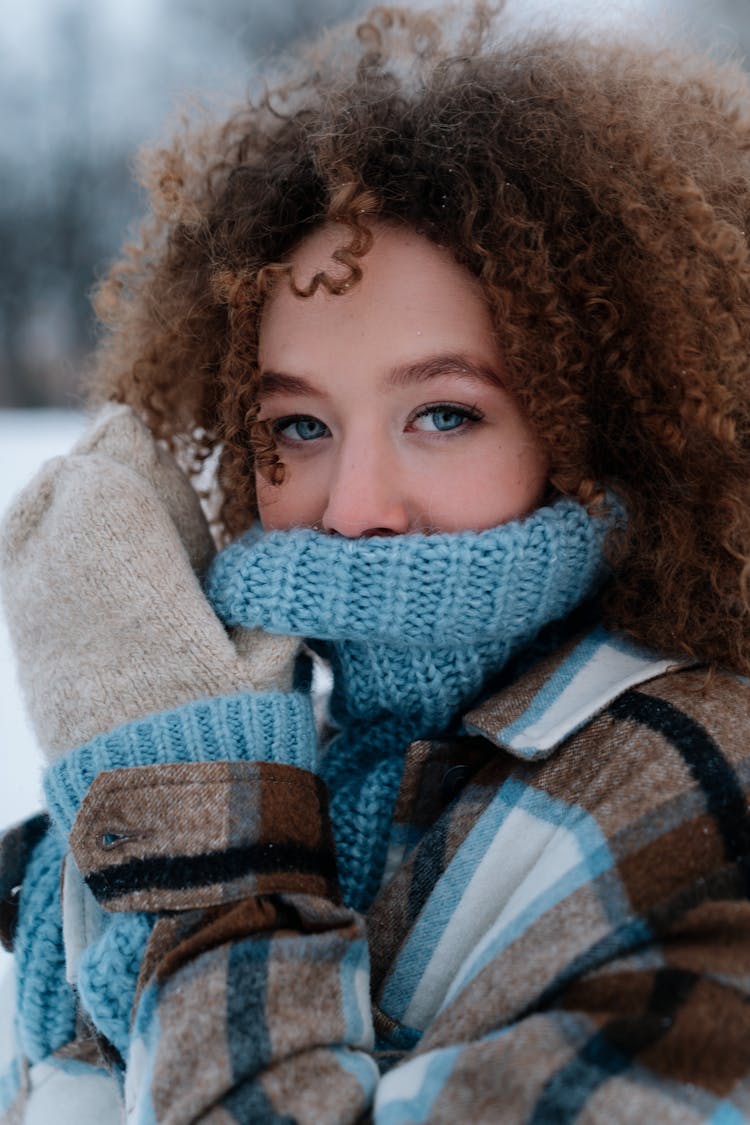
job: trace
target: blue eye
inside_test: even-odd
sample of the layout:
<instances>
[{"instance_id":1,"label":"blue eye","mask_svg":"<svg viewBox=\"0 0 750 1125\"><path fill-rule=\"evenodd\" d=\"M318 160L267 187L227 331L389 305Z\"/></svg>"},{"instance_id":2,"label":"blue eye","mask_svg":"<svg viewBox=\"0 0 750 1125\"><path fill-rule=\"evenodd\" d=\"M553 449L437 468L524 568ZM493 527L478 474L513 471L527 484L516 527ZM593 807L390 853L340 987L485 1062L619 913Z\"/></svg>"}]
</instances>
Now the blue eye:
<instances>
[{"instance_id":1,"label":"blue eye","mask_svg":"<svg viewBox=\"0 0 750 1125\"><path fill-rule=\"evenodd\" d=\"M274 424L274 433L284 440L294 442L307 442L327 436L329 432L327 426L318 419L311 416L298 415L279 419Z\"/></svg>"},{"instance_id":2,"label":"blue eye","mask_svg":"<svg viewBox=\"0 0 750 1125\"><path fill-rule=\"evenodd\" d=\"M441 431L445 431L455 429L465 421L465 416L457 411L439 410L433 412L430 416L436 429Z\"/></svg>"},{"instance_id":3,"label":"blue eye","mask_svg":"<svg viewBox=\"0 0 750 1125\"><path fill-rule=\"evenodd\" d=\"M423 432L433 432L446 433L460 429L474 422L481 421L482 416L479 410L445 404L437 404L423 407L413 419L412 425Z\"/></svg>"}]
</instances>

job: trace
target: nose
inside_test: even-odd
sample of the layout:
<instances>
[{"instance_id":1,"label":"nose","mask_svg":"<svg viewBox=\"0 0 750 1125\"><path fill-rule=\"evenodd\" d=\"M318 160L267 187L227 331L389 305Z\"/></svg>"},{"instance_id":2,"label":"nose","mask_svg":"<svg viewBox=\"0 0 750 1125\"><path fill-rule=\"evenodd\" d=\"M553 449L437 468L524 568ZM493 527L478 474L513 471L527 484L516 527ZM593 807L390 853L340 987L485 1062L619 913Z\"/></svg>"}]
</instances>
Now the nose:
<instances>
[{"instance_id":1,"label":"nose","mask_svg":"<svg viewBox=\"0 0 750 1125\"><path fill-rule=\"evenodd\" d=\"M324 530L349 538L403 534L410 529L409 507L405 493L405 479L391 451L376 449L371 443L361 444L341 450L330 479L325 510L321 522Z\"/></svg>"}]
</instances>

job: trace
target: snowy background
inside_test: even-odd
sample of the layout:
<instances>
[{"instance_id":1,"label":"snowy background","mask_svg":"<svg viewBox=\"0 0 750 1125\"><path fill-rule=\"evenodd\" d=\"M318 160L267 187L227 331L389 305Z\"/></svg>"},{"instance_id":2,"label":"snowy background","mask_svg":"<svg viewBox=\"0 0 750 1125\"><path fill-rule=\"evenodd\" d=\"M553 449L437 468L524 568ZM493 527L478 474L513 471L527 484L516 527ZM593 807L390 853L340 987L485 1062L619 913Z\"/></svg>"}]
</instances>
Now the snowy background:
<instances>
[{"instance_id":1,"label":"snowy background","mask_svg":"<svg viewBox=\"0 0 750 1125\"><path fill-rule=\"evenodd\" d=\"M261 88L275 51L343 18L363 13L366 0L27 0L8 9L0 40L0 246L0 407L72 406L77 399L77 372L93 341L93 325L88 294L143 211L145 200L132 175L134 155L141 146L162 140L183 110L194 115L201 104L218 110ZM750 44L750 2L744 0L580 0L506 0L505 27L606 27L663 44L687 41L742 58ZM408 0L414 6L424 7L430 0Z\"/></svg>"}]
</instances>

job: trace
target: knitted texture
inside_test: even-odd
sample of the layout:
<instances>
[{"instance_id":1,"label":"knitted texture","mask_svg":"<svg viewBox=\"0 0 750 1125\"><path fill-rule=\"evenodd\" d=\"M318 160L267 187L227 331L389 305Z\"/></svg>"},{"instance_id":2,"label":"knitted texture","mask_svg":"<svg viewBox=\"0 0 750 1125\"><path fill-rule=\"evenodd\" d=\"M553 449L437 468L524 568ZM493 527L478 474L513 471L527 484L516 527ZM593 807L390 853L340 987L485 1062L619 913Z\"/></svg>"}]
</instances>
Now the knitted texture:
<instances>
[{"instance_id":1,"label":"knitted texture","mask_svg":"<svg viewBox=\"0 0 750 1125\"><path fill-rule=\"evenodd\" d=\"M98 736L59 759L46 772L44 784L49 810L60 830L67 835L71 829L81 803L94 778L103 770L163 763L229 760L270 761L314 769L316 760L316 734L309 696L301 692L267 692L242 694L201 700L126 724Z\"/></svg>"},{"instance_id":2,"label":"knitted texture","mask_svg":"<svg viewBox=\"0 0 750 1125\"><path fill-rule=\"evenodd\" d=\"M138 976L145 949L155 921L155 915L141 913L109 915L104 934L85 951L78 966L77 987L82 1004L97 1029L115 1046L122 1058L126 1060L129 1043L129 1033Z\"/></svg>"},{"instance_id":3,"label":"knitted texture","mask_svg":"<svg viewBox=\"0 0 750 1125\"><path fill-rule=\"evenodd\" d=\"M602 542L612 523L605 518L591 518L577 502L562 500L527 517L486 531L346 540L305 529L265 534L256 527L214 559L205 589L217 613L226 625L261 626L264 630L331 641L337 688L333 706L342 698L341 719L373 719L385 713L421 720L427 727L444 728L463 705L477 695L489 673L502 667L511 653L530 640L546 623L565 616L590 592L602 574Z\"/></svg>"},{"instance_id":4,"label":"knitted texture","mask_svg":"<svg viewBox=\"0 0 750 1125\"><path fill-rule=\"evenodd\" d=\"M354 909L365 911L373 900L380 886L387 856L393 811L403 772L405 748L420 733L414 721L387 715L374 723L349 723L331 742L324 753L319 771L327 785L330 797L329 807L336 850L340 886L344 901Z\"/></svg>"},{"instance_id":5,"label":"knitted texture","mask_svg":"<svg viewBox=\"0 0 750 1125\"><path fill-rule=\"evenodd\" d=\"M58 834L52 827L37 845L29 861L21 891L18 920L14 942L17 978L16 1015L19 1040L26 1057L33 1063L42 1060L73 1038L76 1020L76 1003L74 994L65 978L65 956L63 947L60 890L61 869L65 848Z\"/></svg>"},{"instance_id":6,"label":"knitted texture","mask_svg":"<svg viewBox=\"0 0 750 1125\"><path fill-rule=\"evenodd\" d=\"M320 770L328 785L340 876L345 902L364 910L377 890L385 859L391 818L406 746L411 740L444 730L518 651L548 623L564 617L592 592L604 577L603 544L614 517L592 517L575 501L561 500L523 519L484 531L347 540L306 529L265 533L256 527L217 556L209 572L205 589L218 615L228 625L257 627L321 641L335 673L330 715L342 731L325 751Z\"/></svg>"},{"instance_id":7,"label":"knitted texture","mask_svg":"<svg viewBox=\"0 0 750 1125\"><path fill-rule=\"evenodd\" d=\"M382 878L394 806L408 742L448 727L507 661L551 621L563 617L592 592L603 575L602 544L611 521L589 517L578 504L564 500L525 519L489 531L348 541L305 530L247 536L218 555L208 580L208 594L223 621L322 640L334 670L333 714L342 729L325 750L319 769L328 786L342 892L347 903L363 911L371 904ZM315 769L315 731L308 695L301 692L246 694L202 700L121 726L72 751L50 768L44 781L51 813L61 831L69 831L88 787L100 770L167 762L226 760L273 760ZM69 1038L74 1020L72 993L65 982L58 889L62 850L52 832L35 851L20 918L19 974L22 986L19 1007L28 1056L39 1059ZM125 1055L138 970L153 919L148 914L113 916L101 938L86 951L78 966L78 993L94 1024Z\"/></svg>"},{"instance_id":8,"label":"knitted texture","mask_svg":"<svg viewBox=\"0 0 750 1125\"><path fill-rule=\"evenodd\" d=\"M101 770L166 763L217 760L275 761L314 770L316 762L316 734L309 694L298 691L241 694L198 701L121 726L99 736L56 761L45 774L45 789L50 813L61 832L69 833L90 784ZM103 935L86 950L77 968L77 987L82 1005L96 1028L126 1057L130 1022L140 964L153 923L152 915L136 913L110 917ZM28 982L23 971L24 990L40 993L35 1005L22 995L19 1005L27 1032L26 1039L38 1050L50 1041L50 1024L55 1032L55 1046L65 1042L56 1028L67 1010L62 1007L56 1016L57 992L70 991L64 981L61 928L50 934L46 970L36 982L39 940L28 954L32 972ZM57 869L37 886L32 882L37 900L43 891L59 913L59 856ZM47 908L47 899L28 905L39 918L40 935L46 933L52 923L39 911Z\"/></svg>"}]
</instances>

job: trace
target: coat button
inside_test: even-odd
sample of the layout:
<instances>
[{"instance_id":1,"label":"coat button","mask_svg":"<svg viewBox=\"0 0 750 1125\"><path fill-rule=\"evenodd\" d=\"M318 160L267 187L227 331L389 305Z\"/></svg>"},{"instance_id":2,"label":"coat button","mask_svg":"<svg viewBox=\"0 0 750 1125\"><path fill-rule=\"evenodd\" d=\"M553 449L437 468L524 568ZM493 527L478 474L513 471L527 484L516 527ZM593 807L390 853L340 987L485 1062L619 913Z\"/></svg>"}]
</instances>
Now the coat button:
<instances>
[{"instance_id":1,"label":"coat button","mask_svg":"<svg viewBox=\"0 0 750 1125\"><path fill-rule=\"evenodd\" d=\"M472 771L468 765L460 764L451 767L447 770L443 777L441 785L441 794L442 800L446 803L450 803L464 787L470 776Z\"/></svg>"}]
</instances>

